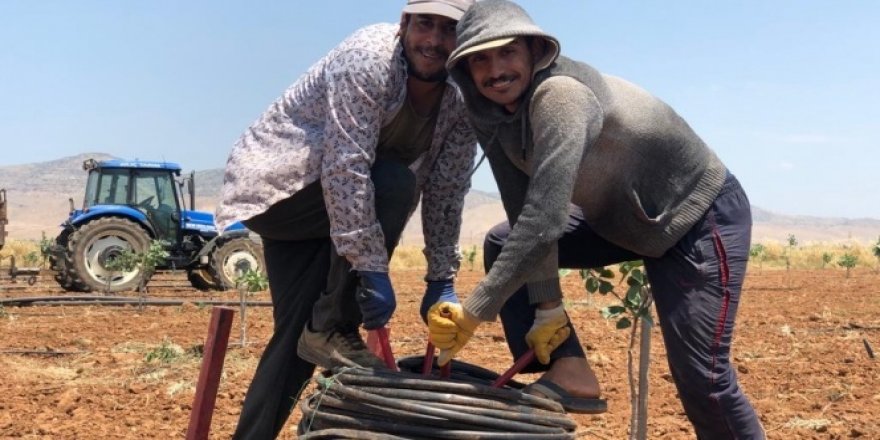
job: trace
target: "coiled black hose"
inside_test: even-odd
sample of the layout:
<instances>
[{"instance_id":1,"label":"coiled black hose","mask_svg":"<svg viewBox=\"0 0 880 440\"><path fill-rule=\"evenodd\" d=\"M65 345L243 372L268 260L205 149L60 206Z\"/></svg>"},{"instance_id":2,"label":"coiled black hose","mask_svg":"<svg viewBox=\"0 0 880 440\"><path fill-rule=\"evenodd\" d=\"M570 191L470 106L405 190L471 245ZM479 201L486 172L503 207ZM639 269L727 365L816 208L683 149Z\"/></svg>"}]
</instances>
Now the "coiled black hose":
<instances>
[{"instance_id":1,"label":"coiled black hose","mask_svg":"<svg viewBox=\"0 0 880 440\"><path fill-rule=\"evenodd\" d=\"M398 373L359 368L335 370L317 378L318 391L304 399L301 405L303 416L298 426L299 439L354 439L377 440L420 439L573 439L576 423L565 413L559 404L551 400L527 394L514 387L494 388L489 385L498 375L488 370L461 362L455 362L450 379L427 378L413 372L413 365L421 365L421 357L405 359L399 363L404 371Z\"/></svg>"}]
</instances>

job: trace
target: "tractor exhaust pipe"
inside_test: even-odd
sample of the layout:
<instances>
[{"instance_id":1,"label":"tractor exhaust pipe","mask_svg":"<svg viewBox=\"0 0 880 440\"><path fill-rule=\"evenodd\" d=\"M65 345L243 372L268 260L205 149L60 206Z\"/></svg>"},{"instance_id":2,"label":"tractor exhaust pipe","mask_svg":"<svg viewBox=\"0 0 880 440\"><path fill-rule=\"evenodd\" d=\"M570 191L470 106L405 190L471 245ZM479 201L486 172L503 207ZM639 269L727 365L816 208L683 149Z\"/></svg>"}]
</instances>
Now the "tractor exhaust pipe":
<instances>
[{"instance_id":1,"label":"tractor exhaust pipe","mask_svg":"<svg viewBox=\"0 0 880 440\"><path fill-rule=\"evenodd\" d=\"M195 171L191 171L190 175L188 192L190 197L190 209L195 211L195 175Z\"/></svg>"}]
</instances>

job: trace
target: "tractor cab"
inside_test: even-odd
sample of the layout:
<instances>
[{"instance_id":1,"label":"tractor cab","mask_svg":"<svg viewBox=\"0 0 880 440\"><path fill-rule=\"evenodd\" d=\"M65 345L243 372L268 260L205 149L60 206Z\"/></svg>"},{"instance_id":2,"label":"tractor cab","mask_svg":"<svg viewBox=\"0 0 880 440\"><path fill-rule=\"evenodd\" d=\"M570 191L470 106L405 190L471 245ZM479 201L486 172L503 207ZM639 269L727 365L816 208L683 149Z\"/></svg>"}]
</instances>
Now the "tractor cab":
<instances>
[{"instance_id":1,"label":"tractor cab","mask_svg":"<svg viewBox=\"0 0 880 440\"><path fill-rule=\"evenodd\" d=\"M99 162L89 158L82 166L88 173L82 214L96 214L110 210L117 211L123 206L140 212L133 217L143 217L143 223L153 230L155 238L171 243L177 243L180 231L183 208L181 169L176 163L160 162L112 160ZM191 190L192 185L184 185Z\"/></svg>"}]
</instances>

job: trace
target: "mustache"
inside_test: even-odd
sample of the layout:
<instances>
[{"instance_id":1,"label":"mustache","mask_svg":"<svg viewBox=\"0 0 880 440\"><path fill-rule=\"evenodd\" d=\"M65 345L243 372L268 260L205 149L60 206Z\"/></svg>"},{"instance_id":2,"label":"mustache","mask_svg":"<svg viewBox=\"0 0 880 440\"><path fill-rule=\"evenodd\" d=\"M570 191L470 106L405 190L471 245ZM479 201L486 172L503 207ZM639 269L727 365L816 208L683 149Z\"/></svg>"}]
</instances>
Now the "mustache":
<instances>
[{"instance_id":1,"label":"mustache","mask_svg":"<svg viewBox=\"0 0 880 440\"><path fill-rule=\"evenodd\" d=\"M512 81L516 79L518 75L506 74L496 77L490 78L483 82L483 87L493 87L495 84L505 82Z\"/></svg>"},{"instance_id":2,"label":"mustache","mask_svg":"<svg viewBox=\"0 0 880 440\"><path fill-rule=\"evenodd\" d=\"M422 46L415 48L419 51L426 53L430 55L434 55L447 59L451 53L441 46Z\"/></svg>"}]
</instances>

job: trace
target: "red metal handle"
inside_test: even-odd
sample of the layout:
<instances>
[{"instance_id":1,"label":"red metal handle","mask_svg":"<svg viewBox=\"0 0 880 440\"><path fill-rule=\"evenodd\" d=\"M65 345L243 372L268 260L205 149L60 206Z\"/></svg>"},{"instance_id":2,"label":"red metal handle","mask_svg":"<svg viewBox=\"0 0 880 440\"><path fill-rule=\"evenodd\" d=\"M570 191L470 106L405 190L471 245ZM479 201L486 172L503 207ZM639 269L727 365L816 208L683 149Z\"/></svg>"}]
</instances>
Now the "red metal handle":
<instances>
[{"instance_id":1,"label":"red metal handle","mask_svg":"<svg viewBox=\"0 0 880 440\"><path fill-rule=\"evenodd\" d=\"M449 378L451 375L452 358L450 361L446 364L440 367L440 377L443 378Z\"/></svg>"},{"instance_id":2,"label":"red metal handle","mask_svg":"<svg viewBox=\"0 0 880 440\"><path fill-rule=\"evenodd\" d=\"M431 375L432 370L435 347L431 342L428 342L425 354L423 359L422 372L422 376L427 377Z\"/></svg>"},{"instance_id":3,"label":"red metal handle","mask_svg":"<svg viewBox=\"0 0 880 440\"><path fill-rule=\"evenodd\" d=\"M390 345L388 329L384 326L374 330L376 331L382 352L384 362L388 368L394 371L399 371Z\"/></svg>"},{"instance_id":4,"label":"red metal handle","mask_svg":"<svg viewBox=\"0 0 880 440\"><path fill-rule=\"evenodd\" d=\"M533 349L530 349L518 359L516 361L512 367L511 367L495 380L491 385L492 387L499 388L505 385L512 377L518 373L535 359L535 353Z\"/></svg>"},{"instance_id":5,"label":"red metal handle","mask_svg":"<svg viewBox=\"0 0 880 440\"><path fill-rule=\"evenodd\" d=\"M435 350L435 346L430 342L428 342L422 366L422 375L427 378L431 375ZM452 359L445 365L440 367L440 378L449 378L451 375L451 369Z\"/></svg>"}]
</instances>

